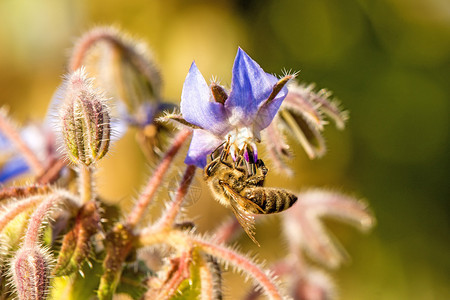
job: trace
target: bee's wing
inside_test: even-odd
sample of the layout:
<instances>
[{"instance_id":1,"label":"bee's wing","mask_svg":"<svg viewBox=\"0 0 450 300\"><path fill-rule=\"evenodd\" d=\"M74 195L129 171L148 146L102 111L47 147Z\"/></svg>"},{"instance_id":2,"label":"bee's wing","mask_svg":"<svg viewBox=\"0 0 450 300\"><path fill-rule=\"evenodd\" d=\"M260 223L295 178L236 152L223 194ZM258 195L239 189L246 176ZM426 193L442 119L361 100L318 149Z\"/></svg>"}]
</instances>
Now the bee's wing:
<instances>
[{"instance_id":1,"label":"bee's wing","mask_svg":"<svg viewBox=\"0 0 450 300\"><path fill-rule=\"evenodd\" d=\"M230 203L232 210L241 226L254 243L259 247L260 245L254 237L255 233L255 220L253 214L247 212L244 208L244 203L250 203L257 206L257 205L241 196L241 195L237 193L227 184L223 182L223 186L225 193L230 197Z\"/></svg>"}]
</instances>

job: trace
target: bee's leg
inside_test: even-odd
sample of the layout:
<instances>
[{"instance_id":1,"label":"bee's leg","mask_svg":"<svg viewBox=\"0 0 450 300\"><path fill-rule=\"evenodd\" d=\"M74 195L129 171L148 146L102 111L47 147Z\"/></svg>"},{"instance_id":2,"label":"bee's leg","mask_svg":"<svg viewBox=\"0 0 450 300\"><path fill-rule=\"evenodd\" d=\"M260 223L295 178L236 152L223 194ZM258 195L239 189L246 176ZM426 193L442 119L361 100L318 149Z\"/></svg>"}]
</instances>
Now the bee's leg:
<instances>
[{"instance_id":1,"label":"bee's leg","mask_svg":"<svg viewBox=\"0 0 450 300\"><path fill-rule=\"evenodd\" d=\"M244 159L245 170L247 174L248 177L253 176L256 172L256 168L254 163L248 162L248 161Z\"/></svg>"},{"instance_id":2,"label":"bee's leg","mask_svg":"<svg viewBox=\"0 0 450 300\"><path fill-rule=\"evenodd\" d=\"M238 156L235 162L234 167L234 168L242 173L246 174L247 176L247 170L243 167L242 166L242 156Z\"/></svg>"},{"instance_id":3,"label":"bee's leg","mask_svg":"<svg viewBox=\"0 0 450 300\"><path fill-rule=\"evenodd\" d=\"M232 164L228 163L226 160L228 157L228 150L226 147L222 152L220 156L220 162L230 168L233 168Z\"/></svg>"},{"instance_id":4,"label":"bee's leg","mask_svg":"<svg viewBox=\"0 0 450 300\"><path fill-rule=\"evenodd\" d=\"M211 161L215 159L214 154L226 143L225 141L223 142L215 149L214 150L210 155ZM223 149L221 154L222 156L222 154L225 149Z\"/></svg>"},{"instance_id":5,"label":"bee's leg","mask_svg":"<svg viewBox=\"0 0 450 300\"><path fill-rule=\"evenodd\" d=\"M254 165L255 169L255 173L251 176L248 176L246 180L245 179L245 184L249 186L253 186L262 187L264 184L265 178L267 174L268 170L265 166L263 161L259 158ZM257 172L257 170L261 170L261 173Z\"/></svg>"},{"instance_id":6,"label":"bee's leg","mask_svg":"<svg viewBox=\"0 0 450 300\"><path fill-rule=\"evenodd\" d=\"M251 170L251 174L254 175L256 174L256 164L254 163L249 163L249 166Z\"/></svg>"},{"instance_id":7,"label":"bee's leg","mask_svg":"<svg viewBox=\"0 0 450 300\"><path fill-rule=\"evenodd\" d=\"M258 176L254 175L245 180L245 185L250 186L258 187L262 187L264 183L265 179L265 176L262 175Z\"/></svg>"},{"instance_id":8,"label":"bee's leg","mask_svg":"<svg viewBox=\"0 0 450 300\"><path fill-rule=\"evenodd\" d=\"M264 176L266 176L268 172L268 168L265 166L264 162L260 159L259 158L256 162L256 167L261 169L262 172Z\"/></svg>"},{"instance_id":9,"label":"bee's leg","mask_svg":"<svg viewBox=\"0 0 450 300\"><path fill-rule=\"evenodd\" d=\"M210 175L214 172L213 171L217 166L219 162L219 160L220 159L216 158L213 160L206 166L205 173L208 176L212 176Z\"/></svg>"},{"instance_id":10,"label":"bee's leg","mask_svg":"<svg viewBox=\"0 0 450 300\"><path fill-rule=\"evenodd\" d=\"M234 168L247 176L251 176L252 174L252 170L250 167L249 162L245 159L243 159L246 145L244 145L244 147L239 151L238 155L234 164Z\"/></svg>"}]
</instances>

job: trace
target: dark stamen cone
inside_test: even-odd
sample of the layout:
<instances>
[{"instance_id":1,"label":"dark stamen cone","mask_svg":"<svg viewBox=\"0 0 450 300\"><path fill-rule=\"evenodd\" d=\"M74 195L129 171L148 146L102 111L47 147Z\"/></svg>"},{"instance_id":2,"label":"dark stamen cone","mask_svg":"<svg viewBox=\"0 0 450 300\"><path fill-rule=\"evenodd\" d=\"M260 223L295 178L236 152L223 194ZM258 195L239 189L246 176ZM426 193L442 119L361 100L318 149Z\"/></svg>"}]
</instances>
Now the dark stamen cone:
<instances>
[{"instance_id":1,"label":"dark stamen cone","mask_svg":"<svg viewBox=\"0 0 450 300\"><path fill-rule=\"evenodd\" d=\"M216 102L223 104L224 104L228 97L228 96L224 88L221 86L215 83L211 83L210 88L215 101Z\"/></svg>"},{"instance_id":2,"label":"dark stamen cone","mask_svg":"<svg viewBox=\"0 0 450 300\"><path fill-rule=\"evenodd\" d=\"M278 94L281 90L289 81L290 80L296 76L293 75L287 75L282 78L274 85L271 93L265 103L266 104L270 103Z\"/></svg>"}]
</instances>

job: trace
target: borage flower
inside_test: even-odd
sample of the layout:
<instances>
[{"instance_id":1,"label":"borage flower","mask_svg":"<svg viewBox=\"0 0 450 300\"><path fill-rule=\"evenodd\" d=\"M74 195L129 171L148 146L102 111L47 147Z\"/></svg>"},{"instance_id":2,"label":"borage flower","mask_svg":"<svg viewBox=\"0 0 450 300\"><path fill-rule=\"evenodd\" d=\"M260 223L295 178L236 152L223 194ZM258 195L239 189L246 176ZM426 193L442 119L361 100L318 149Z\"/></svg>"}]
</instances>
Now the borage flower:
<instances>
[{"instance_id":1,"label":"borage flower","mask_svg":"<svg viewBox=\"0 0 450 300\"><path fill-rule=\"evenodd\" d=\"M228 149L235 162L238 156L243 156L247 163L254 164L258 158L256 143L260 141L260 132L271 123L287 93L286 83L295 76L288 75L280 79L266 72L239 47L234 63L232 73L231 91L229 93L221 86L214 82L209 86L193 61L183 87L181 98L181 110L182 116L170 115L166 117L195 129L185 163L204 168L207 162L207 156L222 145L225 144L224 148Z\"/></svg>"}]
</instances>

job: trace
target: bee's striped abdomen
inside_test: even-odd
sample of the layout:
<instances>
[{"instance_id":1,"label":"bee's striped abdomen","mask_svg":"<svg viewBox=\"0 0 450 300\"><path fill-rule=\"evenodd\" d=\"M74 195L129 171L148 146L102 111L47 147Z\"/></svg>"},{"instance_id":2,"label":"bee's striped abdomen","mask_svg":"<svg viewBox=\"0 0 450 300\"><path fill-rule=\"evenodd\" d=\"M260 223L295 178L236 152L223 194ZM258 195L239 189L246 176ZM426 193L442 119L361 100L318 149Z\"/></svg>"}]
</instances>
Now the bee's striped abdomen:
<instances>
[{"instance_id":1,"label":"bee's striped abdomen","mask_svg":"<svg viewBox=\"0 0 450 300\"><path fill-rule=\"evenodd\" d=\"M266 214L270 214L280 212L285 210L293 205L297 201L297 196L291 193L281 189L267 188L253 188L247 190L246 198L254 203L260 207L262 211ZM256 213L262 213L260 212L253 212Z\"/></svg>"}]
</instances>

